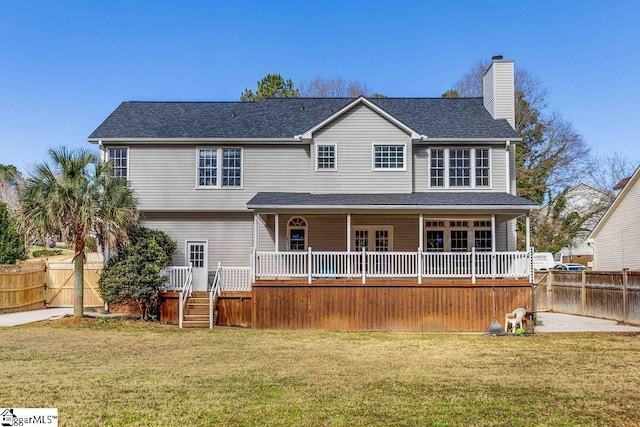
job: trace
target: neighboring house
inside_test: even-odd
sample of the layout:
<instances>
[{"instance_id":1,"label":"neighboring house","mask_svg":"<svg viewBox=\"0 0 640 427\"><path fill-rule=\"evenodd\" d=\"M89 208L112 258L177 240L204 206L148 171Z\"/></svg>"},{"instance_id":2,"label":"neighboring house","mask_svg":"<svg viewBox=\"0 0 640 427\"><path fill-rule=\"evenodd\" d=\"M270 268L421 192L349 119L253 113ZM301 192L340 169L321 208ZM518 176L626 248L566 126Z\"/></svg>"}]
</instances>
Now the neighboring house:
<instances>
[{"instance_id":1,"label":"neighboring house","mask_svg":"<svg viewBox=\"0 0 640 427\"><path fill-rule=\"evenodd\" d=\"M484 98L315 98L265 99L253 103L231 102L124 102L90 135L89 142L98 143L104 158L113 161L116 174L128 180L135 191L145 225L166 231L179 245L172 264L193 266L193 289L204 291L218 265L238 267L236 273L227 275L223 288L250 290L259 280L293 278L305 284L324 278L343 278L365 283L381 278L412 278L414 285L430 278L464 278L471 281L482 278L529 278L529 254L516 251L515 219L538 207L532 202L515 195L515 144L521 140L514 130L514 63L496 57L484 78Z\"/></svg>"},{"instance_id":2,"label":"neighboring house","mask_svg":"<svg viewBox=\"0 0 640 427\"><path fill-rule=\"evenodd\" d=\"M581 218L586 218L582 224L577 234L570 244L560 250L560 262L572 262L590 266L593 259L593 250L592 246L588 244L588 237L607 207L610 205L610 195L606 192L583 182L581 182L564 192L565 206L561 214L565 217L573 213L577 214ZM540 213L545 213L545 207L542 207Z\"/></svg>"},{"instance_id":3,"label":"neighboring house","mask_svg":"<svg viewBox=\"0 0 640 427\"><path fill-rule=\"evenodd\" d=\"M640 186L638 182L640 177L640 166L624 185L611 205L594 228L589 237L594 253L593 269L603 271L616 271L624 269L640 270Z\"/></svg>"}]
</instances>

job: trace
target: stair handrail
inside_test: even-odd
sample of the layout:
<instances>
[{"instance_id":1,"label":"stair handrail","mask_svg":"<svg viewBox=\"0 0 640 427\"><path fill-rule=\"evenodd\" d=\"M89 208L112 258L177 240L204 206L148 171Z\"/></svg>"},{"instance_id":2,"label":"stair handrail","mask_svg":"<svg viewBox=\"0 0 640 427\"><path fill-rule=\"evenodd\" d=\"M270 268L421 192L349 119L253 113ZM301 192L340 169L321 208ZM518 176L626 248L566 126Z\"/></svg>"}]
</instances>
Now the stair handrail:
<instances>
[{"instance_id":1,"label":"stair handrail","mask_svg":"<svg viewBox=\"0 0 640 427\"><path fill-rule=\"evenodd\" d=\"M187 301L190 296L191 296L193 283L192 276L192 266L190 265L186 275L185 282L183 288L180 293L179 302L179 328L183 328L184 309Z\"/></svg>"},{"instance_id":2,"label":"stair handrail","mask_svg":"<svg viewBox=\"0 0 640 427\"><path fill-rule=\"evenodd\" d=\"M215 273L211 288L209 295L209 328L212 329L214 325L214 307L221 292L220 285L220 278L222 270L221 262L219 262Z\"/></svg>"}]
</instances>

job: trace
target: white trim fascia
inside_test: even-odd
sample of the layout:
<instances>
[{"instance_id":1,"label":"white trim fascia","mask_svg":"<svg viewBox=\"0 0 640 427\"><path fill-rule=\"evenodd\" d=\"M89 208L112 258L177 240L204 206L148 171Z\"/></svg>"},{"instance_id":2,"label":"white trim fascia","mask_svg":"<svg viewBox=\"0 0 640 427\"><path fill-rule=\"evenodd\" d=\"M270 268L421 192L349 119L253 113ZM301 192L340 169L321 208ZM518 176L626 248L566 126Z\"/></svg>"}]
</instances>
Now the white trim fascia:
<instances>
[{"instance_id":1,"label":"white trim fascia","mask_svg":"<svg viewBox=\"0 0 640 427\"><path fill-rule=\"evenodd\" d=\"M496 212L508 211L510 212L517 211L524 214L531 210L538 210L538 205L436 205L247 205L248 209L252 209L263 213L264 210L270 210L274 211L281 210L303 210L307 209L312 210L379 210L385 211L394 210L428 211L435 210L486 210Z\"/></svg>"},{"instance_id":2,"label":"white trim fascia","mask_svg":"<svg viewBox=\"0 0 640 427\"><path fill-rule=\"evenodd\" d=\"M613 202L605 212L587 238L587 240L591 239L595 239L595 237L602 227L613 213L613 212L620 204L632 187L637 182L640 175L640 166L638 166L629 180L620 192L615 198Z\"/></svg>"},{"instance_id":3,"label":"white trim fascia","mask_svg":"<svg viewBox=\"0 0 640 427\"><path fill-rule=\"evenodd\" d=\"M313 133L314 133L339 117L345 114L356 106L361 104L366 106L384 118L410 135L412 140L418 140L426 137L411 128L375 104L364 97L361 96L356 99L314 126L299 136L302 140L309 140L313 138Z\"/></svg>"},{"instance_id":4,"label":"white trim fascia","mask_svg":"<svg viewBox=\"0 0 640 427\"><path fill-rule=\"evenodd\" d=\"M466 138L442 138L430 137L428 138L423 138L418 142L425 143L435 142L452 143L460 143L481 142L485 142L499 144L503 144L508 141L512 143L521 142L523 138L474 138L470 137Z\"/></svg>"},{"instance_id":5,"label":"white trim fascia","mask_svg":"<svg viewBox=\"0 0 640 427\"><path fill-rule=\"evenodd\" d=\"M290 143L299 145L309 143L296 137L289 138L89 138L88 142L96 144L101 141L106 144L113 143L123 143L138 144L151 143L156 144L160 143L165 144L173 144L182 143L186 144L195 143L215 143L224 144L222 143L235 144L241 143L250 144L277 144Z\"/></svg>"}]
</instances>

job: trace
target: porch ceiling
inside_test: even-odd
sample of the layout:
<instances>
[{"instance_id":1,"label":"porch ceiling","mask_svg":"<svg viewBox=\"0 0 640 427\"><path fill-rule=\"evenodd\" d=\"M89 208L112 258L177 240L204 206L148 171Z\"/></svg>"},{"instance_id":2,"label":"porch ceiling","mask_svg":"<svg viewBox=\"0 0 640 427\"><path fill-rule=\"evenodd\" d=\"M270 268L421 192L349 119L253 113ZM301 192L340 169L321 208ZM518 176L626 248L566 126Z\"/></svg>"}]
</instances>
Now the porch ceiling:
<instances>
[{"instance_id":1,"label":"porch ceiling","mask_svg":"<svg viewBox=\"0 0 640 427\"><path fill-rule=\"evenodd\" d=\"M258 212L291 211L344 212L366 211L370 213L381 212L400 211L404 213L431 213L458 212L463 211L467 213L476 212L519 215L527 214L530 210L539 209L537 205L529 200L506 193L484 192L439 192L372 194L324 194L269 192L259 192L247 203L247 207Z\"/></svg>"}]
</instances>

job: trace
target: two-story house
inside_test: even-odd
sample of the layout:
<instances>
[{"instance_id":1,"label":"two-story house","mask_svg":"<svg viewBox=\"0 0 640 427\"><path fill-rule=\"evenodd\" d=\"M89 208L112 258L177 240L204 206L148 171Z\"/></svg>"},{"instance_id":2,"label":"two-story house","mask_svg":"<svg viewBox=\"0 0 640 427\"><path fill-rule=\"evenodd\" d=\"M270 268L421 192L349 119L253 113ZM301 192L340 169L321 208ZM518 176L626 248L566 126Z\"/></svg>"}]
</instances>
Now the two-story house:
<instances>
[{"instance_id":1,"label":"two-story house","mask_svg":"<svg viewBox=\"0 0 640 427\"><path fill-rule=\"evenodd\" d=\"M179 245L172 263L190 267L193 291L206 291L214 279L225 290L253 291L254 306L258 297L257 288L297 286L313 289L335 285L368 287L400 279L409 286L425 286L441 279L458 280L477 287L480 280L491 280L495 291L496 280L525 278L527 290L531 273L529 251L516 251L515 218L527 215L537 205L515 194L515 146L520 140L514 129L514 63L496 56L484 77L483 98L290 98L266 99L255 102L123 102L88 138L99 145L103 158L114 162L114 173L128 180L136 193L144 224L167 232ZM252 307L253 324L257 313L270 308ZM263 327L280 327L263 320Z\"/></svg>"}]
</instances>

